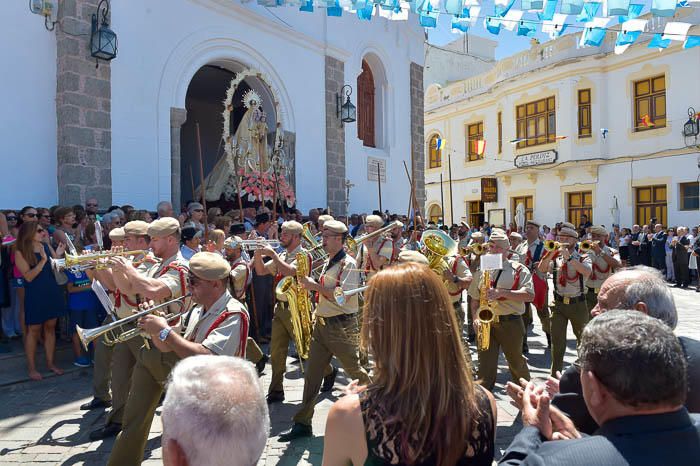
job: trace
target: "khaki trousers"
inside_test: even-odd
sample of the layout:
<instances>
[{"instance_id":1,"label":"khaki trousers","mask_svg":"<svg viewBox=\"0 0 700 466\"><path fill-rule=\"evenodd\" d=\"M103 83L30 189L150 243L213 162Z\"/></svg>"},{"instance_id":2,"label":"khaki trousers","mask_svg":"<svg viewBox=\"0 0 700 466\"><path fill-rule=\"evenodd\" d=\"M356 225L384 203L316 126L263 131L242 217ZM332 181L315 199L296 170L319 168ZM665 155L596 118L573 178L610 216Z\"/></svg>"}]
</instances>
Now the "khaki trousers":
<instances>
[{"instance_id":1,"label":"khaki trousers","mask_svg":"<svg viewBox=\"0 0 700 466\"><path fill-rule=\"evenodd\" d=\"M516 384L520 378L530 380L530 373L525 359L522 352L522 346L525 329L522 319L519 315L499 316L499 321L491 324L489 349L482 351L478 351L478 377L482 386L491 391L495 384L498 368L498 359L501 347L508 364L512 379Z\"/></svg>"},{"instance_id":2,"label":"khaki trousers","mask_svg":"<svg viewBox=\"0 0 700 466\"><path fill-rule=\"evenodd\" d=\"M359 385L365 385L369 383L369 376L360 364L359 357L359 326L357 316L353 315L344 315L330 318L318 318L314 327L309 358L307 363L304 381L303 399L300 409L293 418L294 422L311 426L316 401L322 382L324 371L334 355L338 360L350 378L359 380Z\"/></svg>"},{"instance_id":3,"label":"khaki trousers","mask_svg":"<svg viewBox=\"0 0 700 466\"><path fill-rule=\"evenodd\" d=\"M111 401L112 398L110 392L111 366L113 351L114 346L107 345L103 337L99 337L94 342L94 360L93 383L93 396L104 401ZM107 317L101 325L105 325L113 321L111 317Z\"/></svg>"},{"instance_id":4,"label":"khaki trousers","mask_svg":"<svg viewBox=\"0 0 700 466\"><path fill-rule=\"evenodd\" d=\"M549 307L545 304L541 309L536 309L537 314L540 320L542 328L545 333L549 334L551 328ZM533 316L532 309L535 308L534 303L527 303L526 310L522 317L526 328L533 323Z\"/></svg>"},{"instance_id":5,"label":"khaki trousers","mask_svg":"<svg viewBox=\"0 0 700 466\"><path fill-rule=\"evenodd\" d=\"M140 336L115 345L112 350L111 380L112 396L112 407L106 419L106 423L113 423L122 424L125 406L126 406L132 381L132 376L133 370L144 342Z\"/></svg>"},{"instance_id":6,"label":"khaki trousers","mask_svg":"<svg viewBox=\"0 0 700 466\"><path fill-rule=\"evenodd\" d=\"M290 310L286 303L278 301L275 306L275 312L272 321L272 327L270 345L270 361L272 369L272 375L268 393L284 393L283 381L286 370L286 362L288 354L289 343L294 341L294 336ZM333 370L333 366L329 362L324 371L323 375L324 377L331 374Z\"/></svg>"},{"instance_id":7,"label":"khaki trousers","mask_svg":"<svg viewBox=\"0 0 700 466\"><path fill-rule=\"evenodd\" d=\"M179 360L174 352L163 353L152 347L149 351L144 347L139 355L139 359L134 367L130 395L124 411L123 426L113 446L109 459L108 466L128 466L141 464L153 418L170 371Z\"/></svg>"},{"instance_id":8,"label":"khaki trousers","mask_svg":"<svg viewBox=\"0 0 700 466\"><path fill-rule=\"evenodd\" d=\"M255 340L248 336L246 344L246 359L256 365L263 357L263 352L255 341Z\"/></svg>"},{"instance_id":9,"label":"khaki trousers","mask_svg":"<svg viewBox=\"0 0 700 466\"><path fill-rule=\"evenodd\" d=\"M577 342L577 348L580 341L581 333L583 329L590 319L590 314L585 300L565 304L561 301L555 301L551 318L551 328L552 356L551 375L555 376L557 371L561 371L563 367L563 361L566 350L566 335L568 323L570 320Z\"/></svg>"}]
</instances>

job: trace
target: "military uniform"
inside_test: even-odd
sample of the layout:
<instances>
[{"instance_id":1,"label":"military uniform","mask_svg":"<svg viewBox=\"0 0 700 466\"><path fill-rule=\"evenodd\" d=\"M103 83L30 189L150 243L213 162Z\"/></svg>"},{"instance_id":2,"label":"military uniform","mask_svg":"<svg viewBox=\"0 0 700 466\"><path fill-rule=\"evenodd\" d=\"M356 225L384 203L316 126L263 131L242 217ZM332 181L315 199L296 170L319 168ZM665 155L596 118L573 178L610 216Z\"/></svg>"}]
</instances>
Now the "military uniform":
<instances>
[{"instance_id":1,"label":"military uniform","mask_svg":"<svg viewBox=\"0 0 700 466\"><path fill-rule=\"evenodd\" d=\"M122 429L114 445L108 465L120 465L140 464L153 417L169 373L178 360L174 352L164 353L151 345L150 349L141 346L133 371L129 394L124 410ZM186 295L186 282L188 273L187 262L179 252L146 270L146 277L160 279L170 290L171 296L163 302ZM136 344L142 344L140 337L128 341ZM175 306L165 312L177 312L180 308Z\"/></svg>"},{"instance_id":2,"label":"military uniform","mask_svg":"<svg viewBox=\"0 0 700 466\"><path fill-rule=\"evenodd\" d=\"M320 293L316 314L316 321L313 331L309 358L304 379L303 401L299 410L293 418L296 423L310 426L318 393L323 379L323 372L335 355L351 379L358 379L361 386L369 383L369 376L360 364L359 355L359 341L358 302L357 294L348 296L343 306L339 306L333 299L329 300ZM319 282L324 289L331 291L340 286L345 291L355 289L359 286L359 276L355 260L342 250L334 257L329 259L324 266Z\"/></svg>"},{"instance_id":3,"label":"military uniform","mask_svg":"<svg viewBox=\"0 0 700 466\"><path fill-rule=\"evenodd\" d=\"M516 382L521 378L529 380L530 376L526 361L522 352L522 344L525 332L522 315L525 311L525 303L511 300L501 299L490 302L495 316L490 326L490 344L488 350L478 351L478 377L482 385L489 390L493 390L497 374L499 353L502 348L511 373L512 380ZM505 259L501 270L490 271L490 288L510 290L526 290L534 294L534 290L531 275L528 269L517 261ZM484 276L480 272L478 279L473 280L469 293L473 300L480 301L480 287ZM480 307L475 304L474 309Z\"/></svg>"},{"instance_id":4,"label":"military uniform","mask_svg":"<svg viewBox=\"0 0 700 466\"><path fill-rule=\"evenodd\" d=\"M393 241L389 238L379 238L371 245L365 244L361 244L358 252L357 261L359 268L365 273L365 281L369 281L369 279L377 273L380 269L378 265L373 263L369 251L370 247L379 256L387 259L385 266L390 265L394 254L393 245Z\"/></svg>"},{"instance_id":5,"label":"military uniform","mask_svg":"<svg viewBox=\"0 0 700 466\"><path fill-rule=\"evenodd\" d=\"M538 239L531 243L525 241L519 245L517 250L521 263L526 266L531 273L535 292L535 300L528 305L528 309L524 314L526 326L532 323L532 315L529 311L530 306L535 308L541 323L543 331L548 335L550 332L550 317L548 303L548 285L546 273L542 273L537 270L537 265L545 253L543 240Z\"/></svg>"},{"instance_id":6,"label":"military uniform","mask_svg":"<svg viewBox=\"0 0 700 466\"><path fill-rule=\"evenodd\" d=\"M586 300L583 275L576 271L557 253L550 267L552 267L554 288L554 305L552 310L551 321L552 359L551 373L554 377L557 371L561 371L563 366L563 360L566 349L566 335L568 322L570 321L578 344L580 340L581 333L590 318ZM570 257L570 261L578 261L586 267L591 269L591 259L587 255L583 255L574 249Z\"/></svg>"},{"instance_id":7,"label":"military uniform","mask_svg":"<svg viewBox=\"0 0 700 466\"><path fill-rule=\"evenodd\" d=\"M251 276L251 272L249 267L243 257L239 257L238 259L231 263L231 270L229 278L229 293L244 306L247 312L246 299L246 289L250 282ZM264 354L253 338L247 336L246 347L246 356L249 361L255 364L263 358Z\"/></svg>"},{"instance_id":8,"label":"military uniform","mask_svg":"<svg viewBox=\"0 0 700 466\"><path fill-rule=\"evenodd\" d=\"M447 289L458 319L459 333L461 338L462 332L462 328L465 321L465 314L463 306L462 295L463 289L460 284L453 281L446 282ZM458 255L447 258L447 267L456 278L465 279L472 277L466 259L462 256Z\"/></svg>"},{"instance_id":9,"label":"military uniform","mask_svg":"<svg viewBox=\"0 0 700 466\"><path fill-rule=\"evenodd\" d=\"M609 256L619 261L620 259L618 251L603 244L600 254L596 254L592 249L587 253L591 261L592 270L591 274L584 284L587 290L586 300L589 312L593 309L597 303L597 296L603 282L611 275L615 272L615 269L605 261L604 256Z\"/></svg>"}]
</instances>

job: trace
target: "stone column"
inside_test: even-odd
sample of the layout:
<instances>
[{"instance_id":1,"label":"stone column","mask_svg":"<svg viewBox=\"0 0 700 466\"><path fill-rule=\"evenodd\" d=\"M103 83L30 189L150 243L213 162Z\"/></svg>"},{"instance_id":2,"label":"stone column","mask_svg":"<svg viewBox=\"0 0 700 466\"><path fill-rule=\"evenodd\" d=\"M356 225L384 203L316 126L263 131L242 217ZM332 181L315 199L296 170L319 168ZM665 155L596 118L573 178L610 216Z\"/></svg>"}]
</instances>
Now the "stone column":
<instances>
[{"instance_id":1,"label":"stone column","mask_svg":"<svg viewBox=\"0 0 700 466\"><path fill-rule=\"evenodd\" d=\"M424 173L425 169L424 136L424 100L423 77L423 67L415 63L411 63L410 68L410 92L411 114L411 136L412 180L414 181L416 200L425 220L425 206L426 198Z\"/></svg>"},{"instance_id":2,"label":"stone column","mask_svg":"<svg viewBox=\"0 0 700 466\"><path fill-rule=\"evenodd\" d=\"M325 94L326 116L326 155L327 177L327 204L331 209L333 216L345 215L345 199L346 193L344 184L346 175L345 156L345 135L344 128L336 112L336 95L341 89L344 84L344 62L326 55L325 60Z\"/></svg>"},{"instance_id":3,"label":"stone column","mask_svg":"<svg viewBox=\"0 0 700 466\"><path fill-rule=\"evenodd\" d=\"M95 197L103 209L112 204L111 159L111 72L109 63L101 61L96 69L95 59L90 56L91 17L96 11L98 0L61 0L59 6L59 20L62 26L55 29L57 41L57 85L56 100L57 122L57 151L59 204L63 205L84 204L86 198Z\"/></svg>"},{"instance_id":4,"label":"stone column","mask_svg":"<svg viewBox=\"0 0 700 466\"><path fill-rule=\"evenodd\" d=\"M181 128L187 118L187 113L186 109L176 108L170 108L170 129L171 151L171 202L175 213L180 213L181 195Z\"/></svg>"}]
</instances>

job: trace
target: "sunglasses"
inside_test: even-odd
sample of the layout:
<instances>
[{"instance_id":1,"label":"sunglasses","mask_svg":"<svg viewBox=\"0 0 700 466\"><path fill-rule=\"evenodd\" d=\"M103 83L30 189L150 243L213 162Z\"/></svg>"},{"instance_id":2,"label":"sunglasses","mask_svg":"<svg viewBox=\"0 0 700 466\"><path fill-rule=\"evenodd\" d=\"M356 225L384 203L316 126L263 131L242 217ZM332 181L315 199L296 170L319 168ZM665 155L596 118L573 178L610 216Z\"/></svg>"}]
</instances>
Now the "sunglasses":
<instances>
[{"instance_id":1,"label":"sunglasses","mask_svg":"<svg viewBox=\"0 0 700 466\"><path fill-rule=\"evenodd\" d=\"M196 209L192 211L196 212L204 212L204 210L202 209Z\"/></svg>"},{"instance_id":2,"label":"sunglasses","mask_svg":"<svg viewBox=\"0 0 700 466\"><path fill-rule=\"evenodd\" d=\"M42 218L50 218L50 215L48 214L43 214L39 216Z\"/></svg>"},{"instance_id":3,"label":"sunglasses","mask_svg":"<svg viewBox=\"0 0 700 466\"><path fill-rule=\"evenodd\" d=\"M37 228L37 233L42 233L46 231L45 229L41 228Z\"/></svg>"},{"instance_id":4,"label":"sunglasses","mask_svg":"<svg viewBox=\"0 0 700 466\"><path fill-rule=\"evenodd\" d=\"M201 283L207 281L191 275L187 277L187 283L189 287L194 287Z\"/></svg>"},{"instance_id":5,"label":"sunglasses","mask_svg":"<svg viewBox=\"0 0 700 466\"><path fill-rule=\"evenodd\" d=\"M26 214L22 214L25 216L30 218L34 218L38 215L35 213L24 213Z\"/></svg>"},{"instance_id":6,"label":"sunglasses","mask_svg":"<svg viewBox=\"0 0 700 466\"><path fill-rule=\"evenodd\" d=\"M8 216L5 218L9 221L16 221L19 219L15 216Z\"/></svg>"}]
</instances>

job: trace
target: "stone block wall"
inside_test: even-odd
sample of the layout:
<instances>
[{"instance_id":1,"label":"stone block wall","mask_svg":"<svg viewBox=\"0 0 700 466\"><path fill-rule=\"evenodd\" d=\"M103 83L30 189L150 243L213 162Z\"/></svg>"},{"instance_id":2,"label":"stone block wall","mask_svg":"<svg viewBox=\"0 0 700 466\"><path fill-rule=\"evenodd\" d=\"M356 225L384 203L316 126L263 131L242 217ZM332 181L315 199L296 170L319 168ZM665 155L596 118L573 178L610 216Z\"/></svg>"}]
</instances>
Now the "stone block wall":
<instances>
[{"instance_id":1,"label":"stone block wall","mask_svg":"<svg viewBox=\"0 0 700 466\"><path fill-rule=\"evenodd\" d=\"M325 60L325 94L326 116L326 146L327 190L327 204L334 216L346 215L345 208L346 193L345 186L346 173L345 156L345 133L344 128L336 112L336 96L344 84L344 62L326 55Z\"/></svg>"},{"instance_id":2,"label":"stone block wall","mask_svg":"<svg viewBox=\"0 0 700 466\"><path fill-rule=\"evenodd\" d=\"M59 17L62 26L55 29L57 40L57 87L56 100L57 122L57 155L59 204L64 205L83 204L87 198L96 197L102 209L108 207L112 202L111 157L111 77L110 64L101 60L97 68L95 59L90 56L91 17L96 11L98 0L60 0Z\"/></svg>"},{"instance_id":3,"label":"stone block wall","mask_svg":"<svg viewBox=\"0 0 700 466\"><path fill-rule=\"evenodd\" d=\"M411 63L410 68L410 89L411 117L411 147L412 169L412 179L414 182L416 199L420 210L424 211L426 202L425 181L424 124L424 100L423 77L423 67L415 63Z\"/></svg>"}]
</instances>

